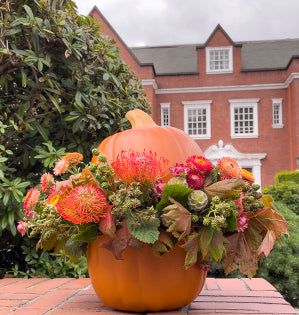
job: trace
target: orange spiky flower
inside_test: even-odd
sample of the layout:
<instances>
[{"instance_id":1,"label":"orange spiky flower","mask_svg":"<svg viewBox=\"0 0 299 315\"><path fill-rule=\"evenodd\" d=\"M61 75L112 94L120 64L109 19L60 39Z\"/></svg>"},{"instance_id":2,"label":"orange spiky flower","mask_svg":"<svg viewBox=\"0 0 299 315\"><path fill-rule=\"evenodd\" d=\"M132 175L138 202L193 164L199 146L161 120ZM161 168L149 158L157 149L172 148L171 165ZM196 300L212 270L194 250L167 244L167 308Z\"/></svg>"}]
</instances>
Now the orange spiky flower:
<instances>
[{"instance_id":1,"label":"orange spiky flower","mask_svg":"<svg viewBox=\"0 0 299 315\"><path fill-rule=\"evenodd\" d=\"M144 152L143 153L135 152L130 150L128 151L123 151L117 156L116 160L111 164L115 172L116 176L126 183L138 182L144 185L148 186L152 186L155 182L163 177L166 173L166 168L169 161L163 157L158 160L156 153L150 152L148 154Z\"/></svg>"},{"instance_id":2,"label":"orange spiky flower","mask_svg":"<svg viewBox=\"0 0 299 315\"><path fill-rule=\"evenodd\" d=\"M56 208L63 218L75 224L80 224L92 222L98 223L100 219L111 207L108 202L106 194L99 188L88 185L84 186L79 186L74 188L70 190L64 189L64 193L60 194L58 202L55 200L56 204Z\"/></svg>"},{"instance_id":3,"label":"orange spiky flower","mask_svg":"<svg viewBox=\"0 0 299 315\"><path fill-rule=\"evenodd\" d=\"M75 152L65 155L61 160L57 161L53 170L53 171L55 175L59 175L63 174L68 171L71 166L75 166L79 164L83 159L83 155L79 153Z\"/></svg>"},{"instance_id":4,"label":"orange spiky flower","mask_svg":"<svg viewBox=\"0 0 299 315\"><path fill-rule=\"evenodd\" d=\"M237 162L233 159L229 157L224 157L219 160L217 165L219 169L220 174L222 179L239 178L241 178L241 170Z\"/></svg>"}]
</instances>

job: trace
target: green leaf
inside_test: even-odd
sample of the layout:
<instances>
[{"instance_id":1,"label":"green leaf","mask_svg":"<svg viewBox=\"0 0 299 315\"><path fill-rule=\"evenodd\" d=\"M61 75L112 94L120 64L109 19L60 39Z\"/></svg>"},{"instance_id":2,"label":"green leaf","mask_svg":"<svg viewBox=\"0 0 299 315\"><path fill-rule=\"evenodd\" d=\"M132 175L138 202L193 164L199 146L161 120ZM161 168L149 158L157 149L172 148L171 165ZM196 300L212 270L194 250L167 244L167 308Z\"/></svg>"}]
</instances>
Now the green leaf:
<instances>
[{"instance_id":1,"label":"green leaf","mask_svg":"<svg viewBox=\"0 0 299 315\"><path fill-rule=\"evenodd\" d=\"M48 131L41 125L36 121L34 121L33 124L35 129L37 129L40 134L45 141L48 141L49 140L48 135Z\"/></svg>"},{"instance_id":2,"label":"green leaf","mask_svg":"<svg viewBox=\"0 0 299 315\"><path fill-rule=\"evenodd\" d=\"M196 233L189 236L188 241L181 246L182 247L186 250L185 261L185 268L187 269L189 268L196 263L198 259L199 239L199 235L200 234Z\"/></svg>"},{"instance_id":3,"label":"green leaf","mask_svg":"<svg viewBox=\"0 0 299 315\"><path fill-rule=\"evenodd\" d=\"M66 254L70 256L75 258L79 258L85 255L87 250L86 243L81 241L74 241L70 239L66 242L65 247Z\"/></svg>"},{"instance_id":4,"label":"green leaf","mask_svg":"<svg viewBox=\"0 0 299 315\"><path fill-rule=\"evenodd\" d=\"M181 204L182 206L187 207L187 197L193 190L182 185L176 184L170 185L166 184L163 190L162 195L163 197L157 205L156 210L160 211L167 206L172 204L168 198L168 196L172 197L175 200Z\"/></svg>"},{"instance_id":5,"label":"green leaf","mask_svg":"<svg viewBox=\"0 0 299 315\"><path fill-rule=\"evenodd\" d=\"M145 243L152 243L156 242L159 238L159 232L158 228L160 225L160 220L156 219L150 222L149 221L135 222L133 216L129 216L128 219L128 228L131 234L139 240Z\"/></svg>"},{"instance_id":6,"label":"green leaf","mask_svg":"<svg viewBox=\"0 0 299 315\"><path fill-rule=\"evenodd\" d=\"M61 114L61 109L58 103L57 102L57 101L50 93L46 92L47 95L56 108L59 113Z\"/></svg>"},{"instance_id":7,"label":"green leaf","mask_svg":"<svg viewBox=\"0 0 299 315\"><path fill-rule=\"evenodd\" d=\"M237 222L236 217L234 213L230 213L232 214L230 216L226 218L226 223L227 221L228 227L225 229L229 232L233 232L236 231L237 227Z\"/></svg>"},{"instance_id":8,"label":"green leaf","mask_svg":"<svg viewBox=\"0 0 299 315\"><path fill-rule=\"evenodd\" d=\"M75 234L72 238L73 241L83 241L87 243L90 243L95 240L98 236L98 229L96 225L92 225L87 224L79 226L80 230L79 233ZM76 256L70 255L74 257Z\"/></svg>"},{"instance_id":9,"label":"green leaf","mask_svg":"<svg viewBox=\"0 0 299 315\"><path fill-rule=\"evenodd\" d=\"M32 11L30 7L26 5L24 5L24 8L27 14L30 18L30 19L34 20L34 16Z\"/></svg>"}]
</instances>

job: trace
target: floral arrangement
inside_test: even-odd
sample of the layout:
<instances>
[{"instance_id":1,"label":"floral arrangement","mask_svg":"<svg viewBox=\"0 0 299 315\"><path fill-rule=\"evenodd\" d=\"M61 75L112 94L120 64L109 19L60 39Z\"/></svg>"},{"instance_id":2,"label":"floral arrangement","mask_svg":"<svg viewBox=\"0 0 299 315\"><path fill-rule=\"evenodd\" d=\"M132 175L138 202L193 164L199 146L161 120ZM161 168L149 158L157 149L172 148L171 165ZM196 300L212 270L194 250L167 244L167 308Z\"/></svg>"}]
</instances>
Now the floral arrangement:
<instances>
[{"instance_id":1,"label":"floral arrangement","mask_svg":"<svg viewBox=\"0 0 299 315\"><path fill-rule=\"evenodd\" d=\"M40 189L34 188L29 190L24 203L24 219L18 223L18 231L23 235L27 234L31 237L38 237L37 249L60 251L74 259L85 254L89 243L104 234L110 237L100 245L112 252L117 259L121 259L123 252L128 245L140 251L146 243L154 255L162 255L170 250L177 243L186 250L185 267L188 268L195 264L207 271L212 261L221 261L226 274L236 269L251 277L256 273L259 261L269 254L276 240L280 241L280 233L288 234L288 226L286 220L273 208L271 196L262 196L252 174L239 166L237 162L229 157L221 158L217 165L213 165L209 160L202 156L190 156L184 164L168 165L168 160L152 152L122 151L113 162L109 163L104 155L93 149L93 153L98 162L87 165L81 172L78 166L84 157L78 153L70 153L57 162L53 171L55 176L62 176L62 180L58 181L49 172L41 176Z\"/></svg>"}]
</instances>

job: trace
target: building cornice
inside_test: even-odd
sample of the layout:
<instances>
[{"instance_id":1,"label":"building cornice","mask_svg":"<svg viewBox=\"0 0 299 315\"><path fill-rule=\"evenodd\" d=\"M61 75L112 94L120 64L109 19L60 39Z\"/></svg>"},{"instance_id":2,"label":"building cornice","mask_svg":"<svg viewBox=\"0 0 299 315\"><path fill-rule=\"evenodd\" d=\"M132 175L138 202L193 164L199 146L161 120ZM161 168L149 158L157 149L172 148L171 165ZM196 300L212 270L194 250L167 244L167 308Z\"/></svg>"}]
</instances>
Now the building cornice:
<instances>
[{"instance_id":1,"label":"building cornice","mask_svg":"<svg viewBox=\"0 0 299 315\"><path fill-rule=\"evenodd\" d=\"M242 85L218 86L195 87L175 88L171 88L159 89L155 79L142 80L142 85L152 85L155 90L155 94L175 94L182 93L180 94L189 93L203 93L214 92L237 91L241 91L262 90L281 89L285 89L291 84L294 79L299 79L299 72L294 72L296 73L291 73L284 83L279 83L262 84Z\"/></svg>"}]
</instances>

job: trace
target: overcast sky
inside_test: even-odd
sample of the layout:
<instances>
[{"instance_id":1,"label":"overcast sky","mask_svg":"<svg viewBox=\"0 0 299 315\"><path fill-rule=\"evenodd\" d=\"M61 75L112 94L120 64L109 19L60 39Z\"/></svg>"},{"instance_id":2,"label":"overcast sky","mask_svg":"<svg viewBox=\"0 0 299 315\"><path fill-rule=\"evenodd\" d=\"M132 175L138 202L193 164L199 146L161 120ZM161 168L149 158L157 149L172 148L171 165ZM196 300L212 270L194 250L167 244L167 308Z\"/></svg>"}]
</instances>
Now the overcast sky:
<instances>
[{"instance_id":1,"label":"overcast sky","mask_svg":"<svg viewBox=\"0 0 299 315\"><path fill-rule=\"evenodd\" d=\"M74 0L78 7L78 14L88 15L93 7L97 7L129 47L144 46L152 46L195 43L197 44L204 43L217 25L221 25L233 41L260 40L291 38L299 38L299 0L173 0Z\"/></svg>"}]
</instances>

